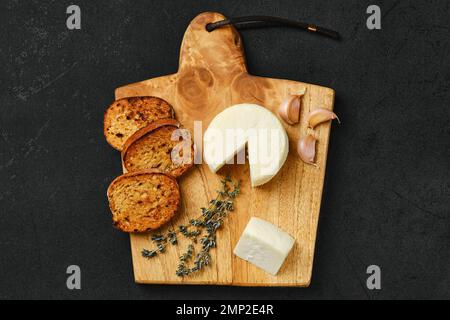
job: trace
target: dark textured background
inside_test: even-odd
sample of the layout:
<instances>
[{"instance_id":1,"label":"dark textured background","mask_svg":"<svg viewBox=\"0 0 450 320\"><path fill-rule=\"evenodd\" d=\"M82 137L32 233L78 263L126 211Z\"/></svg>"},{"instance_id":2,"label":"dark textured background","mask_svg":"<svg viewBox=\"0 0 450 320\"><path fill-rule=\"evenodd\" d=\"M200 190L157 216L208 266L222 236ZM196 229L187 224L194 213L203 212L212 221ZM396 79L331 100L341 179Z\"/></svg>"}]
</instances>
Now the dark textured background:
<instances>
[{"instance_id":1,"label":"dark textured background","mask_svg":"<svg viewBox=\"0 0 450 320\"><path fill-rule=\"evenodd\" d=\"M450 298L450 171L450 116L450 1L299 1L87 1L76 0L82 11L82 30L67 31L65 9L73 1L0 1L0 111L0 298L264 298L268 299L329 298L385 299L394 298ZM337 95L335 108L344 125L333 126L311 288L250 288L183 286L146 286L134 284L128 236L112 229L105 193L108 184L121 170L118 154L102 139L102 116L117 86L177 71L178 52L184 31L190 20L199 13L213 9L229 16L267 14L308 21L340 31L344 41L336 42L295 30L281 29L246 30L242 32L250 72L257 75L290 79L319 84L335 88ZM382 31L370 31L365 27L367 5L377 3L382 9ZM376 264L382 268L382 291L368 291L365 286L367 265ZM82 291L66 290L66 267L75 263L82 268Z\"/></svg>"}]
</instances>

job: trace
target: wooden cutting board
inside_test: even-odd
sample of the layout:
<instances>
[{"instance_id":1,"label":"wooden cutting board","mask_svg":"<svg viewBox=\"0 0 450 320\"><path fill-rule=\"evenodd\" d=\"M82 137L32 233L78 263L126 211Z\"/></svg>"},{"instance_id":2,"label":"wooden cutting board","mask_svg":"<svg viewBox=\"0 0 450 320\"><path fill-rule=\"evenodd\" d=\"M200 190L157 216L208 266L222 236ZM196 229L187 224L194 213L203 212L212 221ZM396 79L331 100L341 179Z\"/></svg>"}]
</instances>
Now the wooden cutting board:
<instances>
[{"instance_id":1,"label":"wooden cutting board","mask_svg":"<svg viewBox=\"0 0 450 320\"><path fill-rule=\"evenodd\" d=\"M325 171L330 129L330 123L322 124L314 132L319 141L317 147L317 167L306 165L301 162L296 151L296 141L308 132L305 122L306 115L315 108L333 109L334 93L332 89L300 82L259 77L248 74L241 37L235 28L228 26L209 33L205 29L205 24L225 19L222 14L211 12L199 14L188 26L181 46L179 69L177 73L135 83L116 89L116 98L152 95L165 99L174 107L177 119L193 133L194 121L202 121L203 133L214 116L229 106L240 103L254 103L264 106L276 113L281 102L289 94L307 89L302 101L301 123L294 126L285 125L290 141L290 149L287 161L277 176L268 183L258 188L251 188L248 165L229 165L217 174L212 173L205 164L197 165L179 180L182 196L181 209L169 227L173 228L200 215L200 207L207 206L209 200L214 198L222 176L229 172L233 179L242 179L242 192L236 200L236 208L228 218L218 234L218 247L212 250L212 264L198 274L183 278L175 276L179 255L185 251L187 243L182 241L178 246L168 247L166 253L150 260L145 259L140 255L143 248L154 248L147 234L131 234L131 244L135 281L139 283L168 284L207 284L253 286L309 286L311 278L315 244ZM297 241L277 276L273 276L234 256L232 252L244 228L252 216L260 217L278 226L293 236ZM196 137L197 145L202 137Z\"/></svg>"}]
</instances>

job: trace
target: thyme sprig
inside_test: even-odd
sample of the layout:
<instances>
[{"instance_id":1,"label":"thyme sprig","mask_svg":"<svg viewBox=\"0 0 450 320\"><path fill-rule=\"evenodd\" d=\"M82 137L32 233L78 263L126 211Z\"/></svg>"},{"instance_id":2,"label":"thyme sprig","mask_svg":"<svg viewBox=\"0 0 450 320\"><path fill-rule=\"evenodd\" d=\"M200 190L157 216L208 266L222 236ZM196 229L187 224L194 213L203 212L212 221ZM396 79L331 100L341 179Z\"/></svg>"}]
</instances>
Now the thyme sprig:
<instances>
[{"instance_id":1,"label":"thyme sprig","mask_svg":"<svg viewBox=\"0 0 450 320\"><path fill-rule=\"evenodd\" d=\"M143 249L141 253L143 257L149 259L165 252L167 244L174 245L178 245L178 237L180 234L191 241L186 250L179 258L179 262L176 272L177 276L183 277L199 271L211 263L210 249L217 247L216 236L216 232L220 229L229 213L234 210L234 201L240 192L240 180L236 183L228 176L221 180L221 189L217 191L217 197L211 200L208 207L201 208L201 215L195 219L191 219L187 225L179 225L176 230L170 230L165 234L153 234L150 238L156 247L152 250Z\"/></svg>"}]
</instances>

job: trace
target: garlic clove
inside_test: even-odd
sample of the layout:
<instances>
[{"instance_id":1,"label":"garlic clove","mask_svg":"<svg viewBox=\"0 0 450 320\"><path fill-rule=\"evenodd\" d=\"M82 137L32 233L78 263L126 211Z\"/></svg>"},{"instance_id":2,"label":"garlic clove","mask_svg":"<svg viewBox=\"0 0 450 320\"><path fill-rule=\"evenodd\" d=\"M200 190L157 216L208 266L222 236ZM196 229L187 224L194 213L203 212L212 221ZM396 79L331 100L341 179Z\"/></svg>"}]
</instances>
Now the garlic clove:
<instances>
[{"instance_id":1,"label":"garlic clove","mask_svg":"<svg viewBox=\"0 0 450 320\"><path fill-rule=\"evenodd\" d=\"M313 128L322 123L325 122L336 119L340 124L340 121L335 113L327 109L322 108L318 108L310 112L307 118L308 127Z\"/></svg>"},{"instance_id":2,"label":"garlic clove","mask_svg":"<svg viewBox=\"0 0 450 320\"><path fill-rule=\"evenodd\" d=\"M298 141L297 147L297 151L302 161L308 164L315 165L316 141L317 141L315 137L313 135L309 134Z\"/></svg>"},{"instance_id":3,"label":"garlic clove","mask_svg":"<svg viewBox=\"0 0 450 320\"><path fill-rule=\"evenodd\" d=\"M287 123L291 125L299 123L300 117L301 99L305 92L297 94L291 94L286 97L281 104L278 113L283 120Z\"/></svg>"}]
</instances>

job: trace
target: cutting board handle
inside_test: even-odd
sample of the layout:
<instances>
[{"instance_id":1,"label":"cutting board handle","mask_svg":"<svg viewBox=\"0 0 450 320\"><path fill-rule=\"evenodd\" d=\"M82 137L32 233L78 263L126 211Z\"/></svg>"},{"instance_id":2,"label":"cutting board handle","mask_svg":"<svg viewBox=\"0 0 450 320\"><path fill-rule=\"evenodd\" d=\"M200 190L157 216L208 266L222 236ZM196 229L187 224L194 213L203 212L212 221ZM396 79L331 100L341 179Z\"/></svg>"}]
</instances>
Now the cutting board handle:
<instances>
[{"instance_id":1,"label":"cutting board handle","mask_svg":"<svg viewBox=\"0 0 450 320\"><path fill-rule=\"evenodd\" d=\"M226 19L222 14L215 12L203 12L193 19L185 32L180 51L179 71L183 72L183 69L188 69L197 68L200 70L205 69L214 74L215 77L220 77L221 74L238 73L246 73L247 69L244 52L240 35L233 26L227 26L213 32L209 32L205 29L207 24L212 23Z\"/></svg>"}]
</instances>

